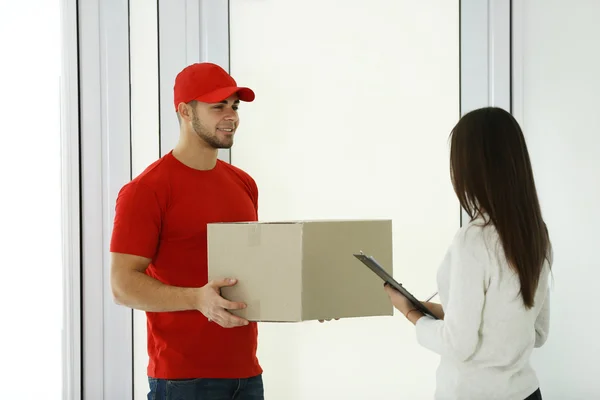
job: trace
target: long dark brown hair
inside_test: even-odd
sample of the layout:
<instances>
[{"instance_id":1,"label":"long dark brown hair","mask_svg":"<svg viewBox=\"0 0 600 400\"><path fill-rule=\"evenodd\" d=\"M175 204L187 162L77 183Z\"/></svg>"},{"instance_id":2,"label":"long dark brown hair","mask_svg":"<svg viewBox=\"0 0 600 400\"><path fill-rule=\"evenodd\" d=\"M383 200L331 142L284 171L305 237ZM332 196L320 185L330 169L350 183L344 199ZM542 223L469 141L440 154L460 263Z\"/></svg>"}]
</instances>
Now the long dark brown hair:
<instances>
[{"instance_id":1,"label":"long dark brown hair","mask_svg":"<svg viewBox=\"0 0 600 400\"><path fill-rule=\"evenodd\" d=\"M508 263L518 273L521 288L520 293L527 308L533 307L535 294L545 259L550 256L550 242L548 232L542 216L529 155L523 133L518 123L511 114L502 109L494 107L488 107L469 112L463 116L451 132L450 168L454 189L462 207L472 219L483 216L486 224L493 224L497 231Z\"/></svg>"}]
</instances>

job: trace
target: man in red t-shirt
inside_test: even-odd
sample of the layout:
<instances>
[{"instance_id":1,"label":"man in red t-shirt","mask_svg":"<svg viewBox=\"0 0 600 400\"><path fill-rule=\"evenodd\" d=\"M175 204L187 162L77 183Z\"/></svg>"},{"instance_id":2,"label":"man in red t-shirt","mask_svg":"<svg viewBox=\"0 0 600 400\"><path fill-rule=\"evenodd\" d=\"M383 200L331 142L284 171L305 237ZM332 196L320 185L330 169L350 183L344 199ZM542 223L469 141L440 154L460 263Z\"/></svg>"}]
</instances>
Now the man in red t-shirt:
<instances>
[{"instance_id":1,"label":"man in red t-shirt","mask_svg":"<svg viewBox=\"0 0 600 400\"><path fill-rule=\"evenodd\" d=\"M186 67L175 77L174 102L180 124L180 137L176 147L123 187L118 195L110 249L112 257L111 286L116 302L132 308L146 311L148 339L150 399L217 399L258 400L264 398L261 368L257 359L257 325L234 315L226 310L245 308L245 304L228 301L220 296L220 287L235 285L235 280L208 281L207 258L207 223L216 222L257 221L258 192L256 183L247 173L217 158L219 148L231 148L234 135L239 125L238 108L240 101L253 102L255 95L251 89L238 87L234 79L219 66L209 63L198 63Z\"/></svg>"}]
</instances>

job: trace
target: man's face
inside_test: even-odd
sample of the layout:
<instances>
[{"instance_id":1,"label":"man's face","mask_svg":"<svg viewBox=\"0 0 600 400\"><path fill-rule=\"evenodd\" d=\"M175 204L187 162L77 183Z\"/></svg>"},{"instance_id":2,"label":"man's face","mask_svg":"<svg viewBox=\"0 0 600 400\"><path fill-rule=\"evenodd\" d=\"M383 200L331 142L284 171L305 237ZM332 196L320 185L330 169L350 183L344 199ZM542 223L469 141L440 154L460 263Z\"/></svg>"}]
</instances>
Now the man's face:
<instances>
[{"instance_id":1,"label":"man's face","mask_svg":"<svg viewBox=\"0 0 600 400\"><path fill-rule=\"evenodd\" d=\"M192 126L196 134L205 142L210 146L216 149L227 149L232 147L234 135L236 130L239 125L238 108L240 102L236 93L220 103L206 103L198 102L192 109Z\"/></svg>"}]
</instances>

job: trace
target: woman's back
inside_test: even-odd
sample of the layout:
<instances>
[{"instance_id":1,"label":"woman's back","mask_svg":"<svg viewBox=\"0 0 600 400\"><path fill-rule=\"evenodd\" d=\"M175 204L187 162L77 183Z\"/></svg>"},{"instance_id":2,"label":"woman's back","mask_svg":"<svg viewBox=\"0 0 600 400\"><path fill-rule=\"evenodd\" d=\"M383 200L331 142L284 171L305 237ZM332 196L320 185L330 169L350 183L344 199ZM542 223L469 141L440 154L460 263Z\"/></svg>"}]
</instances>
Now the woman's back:
<instances>
[{"instance_id":1,"label":"woman's back","mask_svg":"<svg viewBox=\"0 0 600 400\"><path fill-rule=\"evenodd\" d=\"M444 319L436 320L421 313L405 298L390 288L386 289L393 303L417 329L417 338L422 345L441 355L436 392L436 399L480 400L484 399L525 400L541 397L537 378L529 363L532 350L545 342L548 332L549 311L548 284L552 250L548 231L542 215L525 138L518 123L509 112L495 107L487 107L464 114L451 132L450 170L453 187L462 208L472 220L458 231L439 269L437 282L442 306L433 305Z\"/></svg>"},{"instance_id":2,"label":"woman's back","mask_svg":"<svg viewBox=\"0 0 600 400\"><path fill-rule=\"evenodd\" d=\"M521 286L519 277L506 260L497 231L492 224L484 226L484 219L478 218L462 228L456 236L438 272L438 283L440 298L445 314L444 323L423 318L417 323L417 337L423 346L441 349L442 358L438 371L437 399L510 399L523 400L539 387L537 377L529 365L529 359L533 348L541 346L547 338L549 304L547 300L549 265L545 265L541 273L532 308L526 308L520 293ZM430 324L437 325L433 330Z\"/></svg>"}]
</instances>

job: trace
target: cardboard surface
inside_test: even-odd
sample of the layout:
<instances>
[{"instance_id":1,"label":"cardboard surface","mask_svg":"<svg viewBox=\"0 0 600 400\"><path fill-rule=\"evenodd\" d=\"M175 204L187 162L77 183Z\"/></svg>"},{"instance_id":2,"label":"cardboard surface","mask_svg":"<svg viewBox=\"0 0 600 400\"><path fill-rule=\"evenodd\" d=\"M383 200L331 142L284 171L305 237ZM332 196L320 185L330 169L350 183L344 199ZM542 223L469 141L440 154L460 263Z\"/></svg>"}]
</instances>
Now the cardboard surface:
<instances>
[{"instance_id":1,"label":"cardboard surface","mask_svg":"<svg viewBox=\"0 0 600 400\"><path fill-rule=\"evenodd\" d=\"M209 280L227 277L238 278L238 283L233 287L223 288L222 295L229 300L246 302L248 308L232 312L252 321L291 322L337 318L393 315L393 309L378 277L354 257L353 253L364 252L375 257L389 273L393 274L392 261L392 223L388 220L323 220L319 221L297 221L208 224L208 252Z\"/></svg>"}]
</instances>

